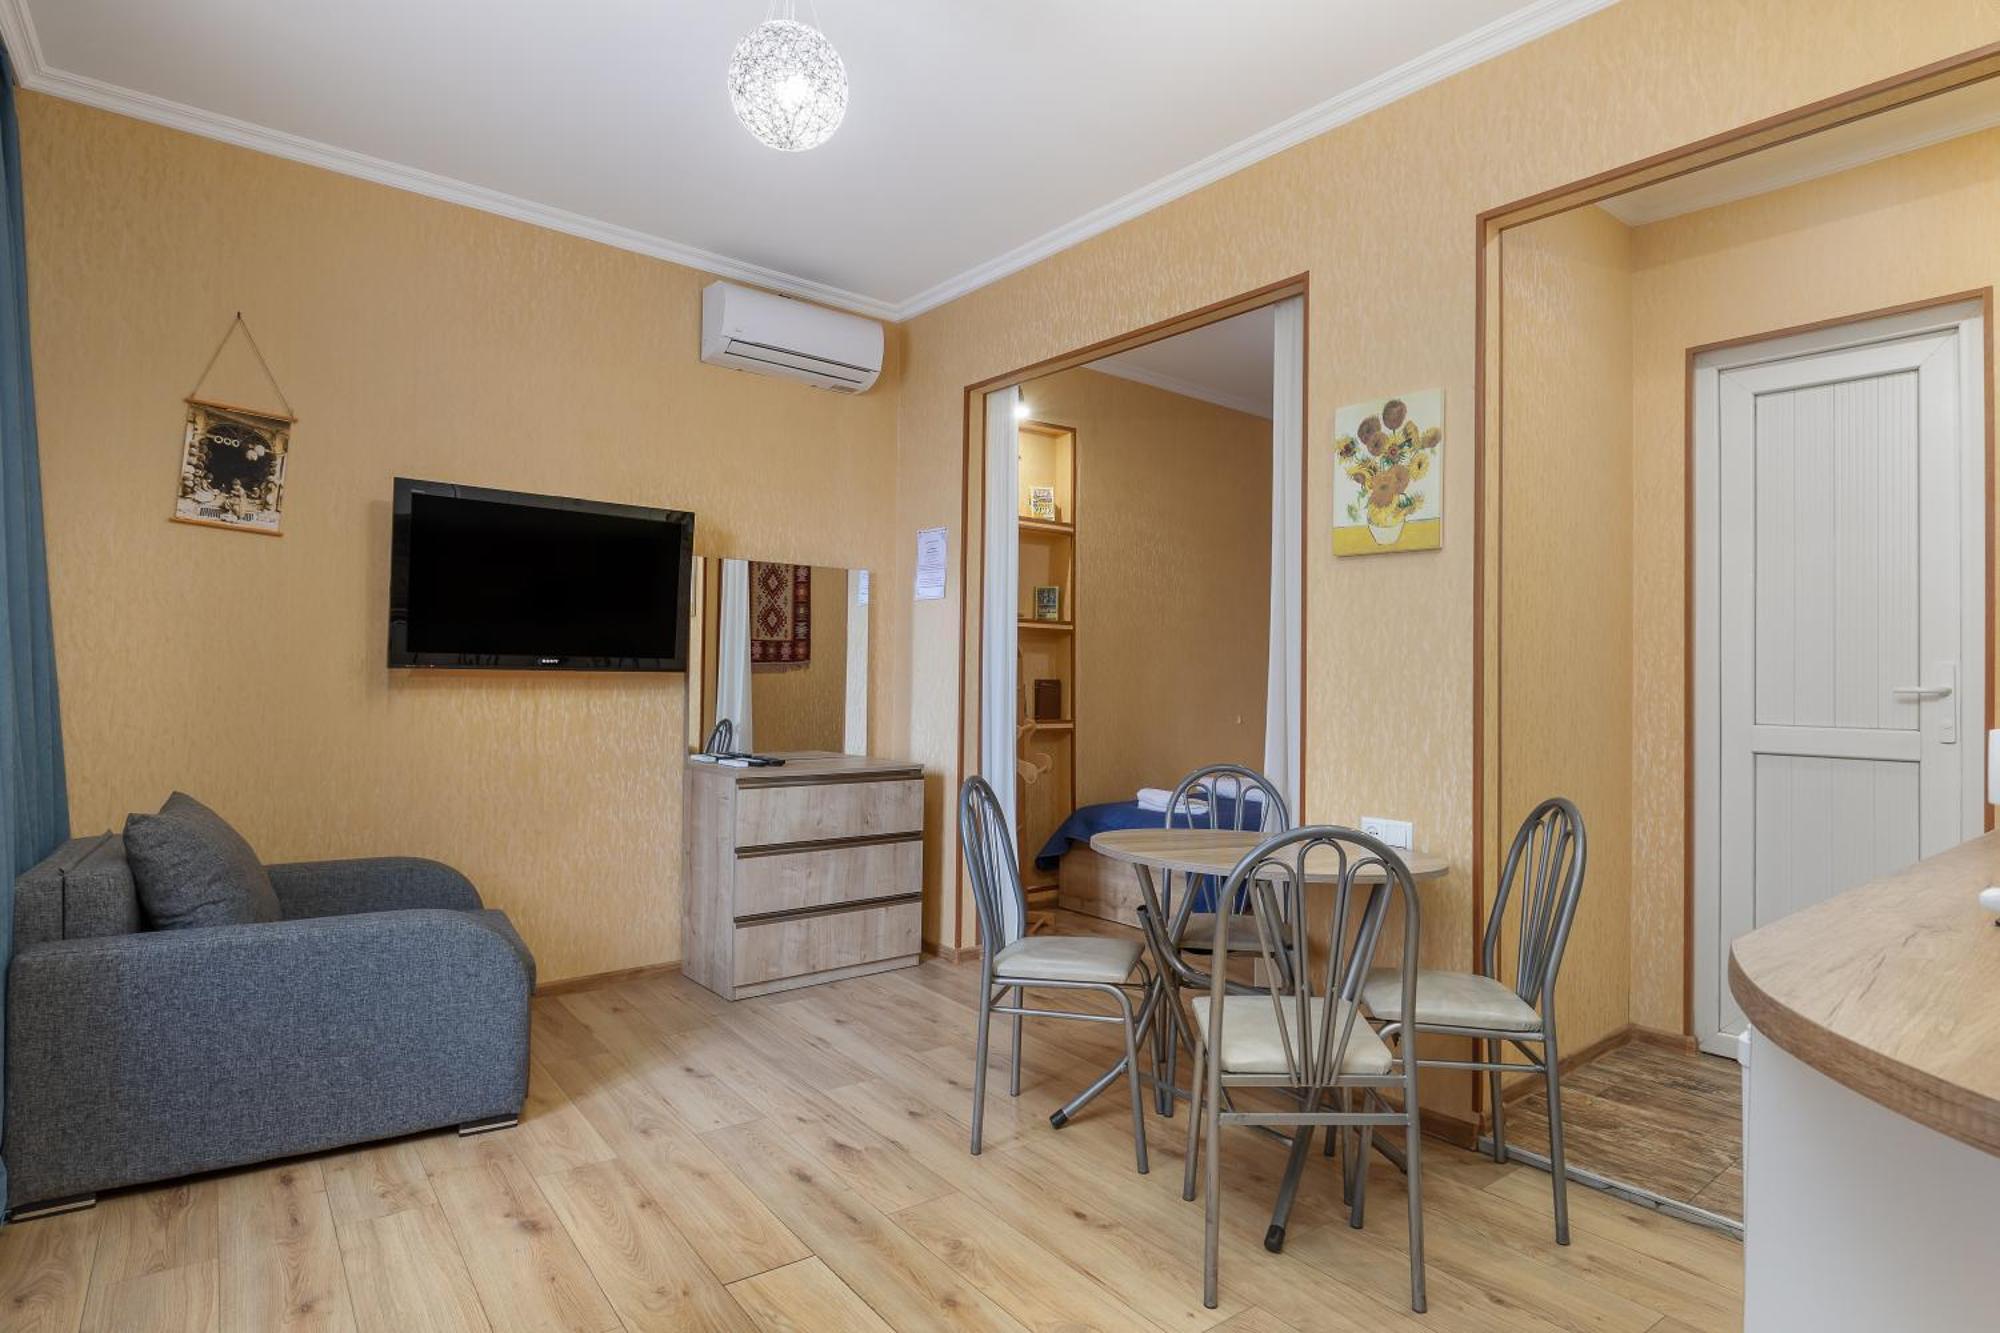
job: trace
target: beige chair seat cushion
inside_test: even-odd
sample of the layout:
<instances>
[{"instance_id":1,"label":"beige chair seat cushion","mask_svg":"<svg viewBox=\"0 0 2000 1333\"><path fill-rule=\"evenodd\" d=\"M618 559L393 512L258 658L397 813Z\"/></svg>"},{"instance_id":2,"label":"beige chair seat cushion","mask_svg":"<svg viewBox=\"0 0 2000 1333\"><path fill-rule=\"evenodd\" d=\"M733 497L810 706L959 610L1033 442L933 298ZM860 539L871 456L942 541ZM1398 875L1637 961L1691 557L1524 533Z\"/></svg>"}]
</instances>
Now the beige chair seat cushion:
<instances>
[{"instance_id":1,"label":"beige chair seat cushion","mask_svg":"<svg viewBox=\"0 0 2000 1333\"><path fill-rule=\"evenodd\" d=\"M1227 1002L1223 1028L1222 1069L1227 1074L1286 1074L1292 1071L1271 997L1261 995L1232 996ZM1366 1022L1356 1018L1341 1063L1341 1073L1349 1075L1377 1075L1389 1073L1394 1063L1389 1049ZM1297 1000L1280 997L1285 1034L1295 1055L1300 1052ZM1208 1044L1210 995L1194 996L1190 1005L1202 1043ZM1308 1039L1316 1038L1324 1021L1326 997L1315 997L1311 1004ZM1333 1040L1337 1041L1349 1007L1345 1001L1335 1001L1339 1006Z\"/></svg>"},{"instance_id":2,"label":"beige chair seat cushion","mask_svg":"<svg viewBox=\"0 0 2000 1333\"><path fill-rule=\"evenodd\" d=\"M1228 927L1227 947L1230 952L1260 953L1262 948L1255 916L1245 913L1231 914ZM1212 948L1215 926L1215 913L1190 913L1180 937L1181 948L1206 951ZM1284 924L1284 939L1288 944L1292 937L1290 921Z\"/></svg>"},{"instance_id":3,"label":"beige chair seat cushion","mask_svg":"<svg viewBox=\"0 0 2000 1333\"><path fill-rule=\"evenodd\" d=\"M1535 1009L1504 984L1481 975L1446 971L1418 970L1416 992L1416 1023L1421 1026L1445 1026L1512 1032L1540 1032L1543 1023ZM1400 973L1394 969L1374 969L1369 975L1362 990L1363 1003L1377 1019L1388 1022L1400 1021L1402 996Z\"/></svg>"},{"instance_id":4,"label":"beige chair seat cushion","mask_svg":"<svg viewBox=\"0 0 2000 1333\"><path fill-rule=\"evenodd\" d=\"M1029 936L1003 948L994 961L995 978L1116 984L1128 980L1138 962L1143 948L1138 941L1090 936Z\"/></svg>"}]
</instances>

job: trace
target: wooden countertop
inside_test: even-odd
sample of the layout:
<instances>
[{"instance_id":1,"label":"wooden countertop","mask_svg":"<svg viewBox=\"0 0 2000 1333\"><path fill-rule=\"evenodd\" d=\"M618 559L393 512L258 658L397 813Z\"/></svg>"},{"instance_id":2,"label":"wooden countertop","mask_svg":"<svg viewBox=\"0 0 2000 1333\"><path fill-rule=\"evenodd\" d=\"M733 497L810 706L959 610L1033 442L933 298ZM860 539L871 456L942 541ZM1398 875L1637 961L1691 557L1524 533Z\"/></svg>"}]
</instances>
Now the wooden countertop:
<instances>
[{"instance_id":1,"label":"wooden countertop","mask_svg":"<svg viewBox=\"0 0 2000 1333\"><path fill-rule=\"evenodd\" d=\"M1757 1030L1795 1057L1882 1106L2000 1157L2000 929L1976 901L1979 889L2000 882L2000 833L1992 833L1746 935L1733 945L1729 970L1731 991Z\"/></svg>"}]
</instances>

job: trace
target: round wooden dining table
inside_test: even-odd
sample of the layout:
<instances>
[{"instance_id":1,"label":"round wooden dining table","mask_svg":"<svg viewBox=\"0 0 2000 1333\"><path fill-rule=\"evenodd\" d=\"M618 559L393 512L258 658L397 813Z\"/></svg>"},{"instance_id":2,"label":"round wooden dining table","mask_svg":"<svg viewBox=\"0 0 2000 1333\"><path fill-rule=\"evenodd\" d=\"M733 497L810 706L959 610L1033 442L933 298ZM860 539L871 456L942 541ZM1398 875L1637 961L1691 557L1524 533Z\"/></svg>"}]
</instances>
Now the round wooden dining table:
<instances>
[{"instance_id":1,"label":"round wooden dining table","mask_svg":"<svg viewBox=\"0 0 2000 1333\"><path fill-rule=\"evenodd\" d=\"M1246 855L1270 836L1261 832L1208 829L1141 828L1104 831L1093 836L1088 846L1101 857L1134 865L1146 911L1159 923L1173 920L1159 899L1154 881L1156 872L1226 879ZM1307 885L1338 883L1344 860L1351 866L1365 851L1353 844L1346 858L1332 845L1310 848L1303 864ZM1446 859L1418 849L1399 852L1414 881L1436 880L1445 876L1450 867ZM1171 1057L1165 1078L1151 1078L1162 1114L1171 1114L1172 1098L1187 1098L1187 1092L1174 1085ZM1281 1200L1295 1193L1304 1167L1304 1153L1294 1150L1288 1160L1280 1188ZM1067 1116L1124 1072L1123 1058L1059 1115ZM1155 1015L1171 1004L1163 968L1155 974L1146 1009ZM1355 866L1353 883L1380 886L1387 876L1380 863ZM1401 1168L1401 1154L1379 1136L1374 1140L1376 1149ZM1175 1038L1170 1032L1165 1041L1170 1047ZM1274 1210L1274 1226L1282 1208Z\"/></svg>"},{"instance_id":2,"label":"round wooden dining table","mask_svg":"<svg viewBox=\"0 0 2000 1333\"><path fill-rule=\"evenodd\" d=\"M1173 920L1163 907L1155 885L1155 872L1226 878L1245 855L1261 843L1267 835L1252 831L1187 828L1144 828L1102 831L1092 837L1088 846L1102 857L1134 865L1145 908L1156 922ZM1058 1128L1124 1073L1126 1061L1123 1057L1050 1117ZM1333 883L1339 879L1341 856L1332 846L1311 848L1305 860L1306 883ZM1447 860L1421 850L1401 853L1414 880L1440 879L1450 869ZM1160 1114L1171 1114L1172 1098L1187 1099L1187 1090L1176 1087L1170 1074L1166 1079L1141 1076L1154 1086ZM1156 972L1142 1011L1148 1024L1169 1001L1164 971ZM1379 864L1357 866L1353 882L1380 886L1385 876Z\"/></svg>"}]
</instances>

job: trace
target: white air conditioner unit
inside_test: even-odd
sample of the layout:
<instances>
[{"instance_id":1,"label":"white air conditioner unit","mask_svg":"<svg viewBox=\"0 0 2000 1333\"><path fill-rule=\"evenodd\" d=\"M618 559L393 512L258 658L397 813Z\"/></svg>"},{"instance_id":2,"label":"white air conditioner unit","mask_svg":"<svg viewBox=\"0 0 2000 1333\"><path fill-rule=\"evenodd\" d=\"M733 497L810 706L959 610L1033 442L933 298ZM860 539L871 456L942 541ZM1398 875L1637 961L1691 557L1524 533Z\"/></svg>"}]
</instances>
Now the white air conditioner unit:
<instances>
[{"instance_id":1,"label":"white air conditioner unit","mask_svg":"<svg viewBox=\"0 0 2000 1333\"><path fill-rule=\"evenodd\" d=\"M794 380L843 393L862 393L872 386L880 374L884 355L884 327L876 321L717 280L703 290L702 362Z\"/></svg>"}]
</instances>

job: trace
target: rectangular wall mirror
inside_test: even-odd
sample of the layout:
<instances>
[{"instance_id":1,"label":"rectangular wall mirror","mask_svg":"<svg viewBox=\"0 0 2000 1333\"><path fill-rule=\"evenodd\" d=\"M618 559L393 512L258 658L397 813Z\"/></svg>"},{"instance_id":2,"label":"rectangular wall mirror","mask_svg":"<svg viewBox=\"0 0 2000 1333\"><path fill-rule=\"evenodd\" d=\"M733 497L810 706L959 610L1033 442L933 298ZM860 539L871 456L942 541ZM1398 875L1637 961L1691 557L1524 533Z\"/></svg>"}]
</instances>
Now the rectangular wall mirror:
<instances>
[{"instance_id":1,"label":"rectangular wall mirror","mask_svg":"<svg viewBox=\"0 0 2000 1333\"><path fill-rule=\"evenodd\" d=\"M689 751L702 751L720 719L730 722L728 749L766 754L817 752L866 754L868 730L869 611L865 570L708 556L695 558L691 588L686 741Z\"/></svg>"}]
</instances>

